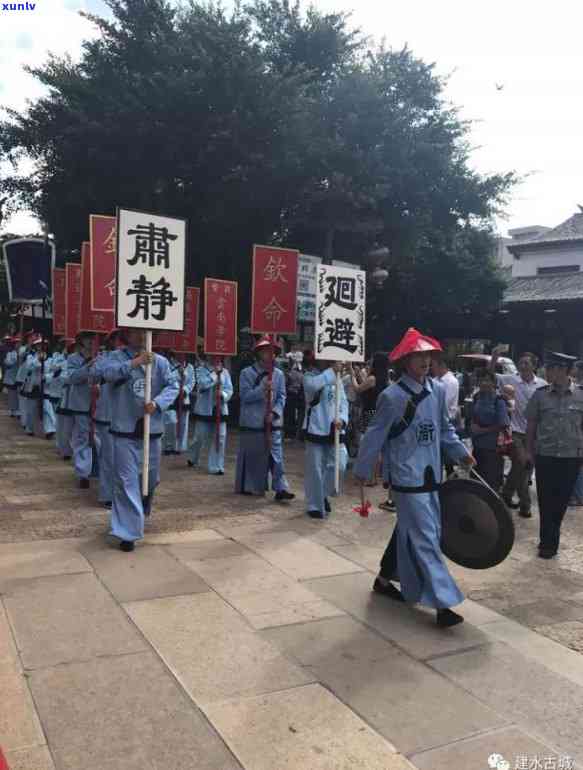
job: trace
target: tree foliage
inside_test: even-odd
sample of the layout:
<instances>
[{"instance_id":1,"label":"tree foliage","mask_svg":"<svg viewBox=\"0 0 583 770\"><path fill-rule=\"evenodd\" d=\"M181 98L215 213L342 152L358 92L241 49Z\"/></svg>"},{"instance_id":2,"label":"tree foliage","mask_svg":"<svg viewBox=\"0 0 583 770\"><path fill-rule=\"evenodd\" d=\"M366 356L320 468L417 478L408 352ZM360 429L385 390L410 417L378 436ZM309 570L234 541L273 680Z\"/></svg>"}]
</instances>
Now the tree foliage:
<instances>
[{"instance_id":1,"label":"tree foliage","mask_svg":"<svg viewBox=\"0 0 583 770\"><path fill-rule=\"evenodd\" d=\"M108 0L112 19L89 17L99 30L98 38L85 42L80 62L52 56L32 73L48 89L21 114L10 110L0 126L0 159L15 164L24 157L34 160L34 174L24 178L9 172L0 179L0 197L6 208L28 207L47 223L63 249L74 249L87 236L88 213L114 213L116 205L161 211L190 219L190 281L198 281L206 275L239 279L243 301L248 295L250 252L253 242L285 243L309 252L362 263L372 245L390 247L390 274L374 321L386 327L411 323L437 323L444 312L486 312L498 302L503 285L491 260L490 224L515 180L512 173L484 176L470 169L467 126L444 99L444 82L408 49L396 51L371 45L342 13L324 14L289 0L255 0L230 12L213 3L192 2L177 6L164 0Z\"/></svg>"}]
</instances>

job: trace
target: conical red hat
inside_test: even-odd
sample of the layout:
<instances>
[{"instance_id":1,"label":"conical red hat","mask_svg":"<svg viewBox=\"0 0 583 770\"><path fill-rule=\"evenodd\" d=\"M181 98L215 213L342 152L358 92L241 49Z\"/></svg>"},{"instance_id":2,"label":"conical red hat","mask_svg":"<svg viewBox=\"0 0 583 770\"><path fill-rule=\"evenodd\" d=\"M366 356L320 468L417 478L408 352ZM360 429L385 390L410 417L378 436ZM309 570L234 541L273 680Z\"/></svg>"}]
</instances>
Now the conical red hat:
<instances>
[{"instance_id":1,"label":"conical red hat","mask_svg":"<svg viewBox=\"0 0 583 770\"><path fill-rule=\"evenodd\" d=\"M257 351L268 347L272 347L276 350L282 351L281 344L275 339L273 339L267 335L265 335L256 343L255 347L255 351Z\"/></svg>"},{"instance_id":2,"label":"conical red hat","mask_svg":"<svg viewBox=\"0 0 583 770\"><path fill-rule=\"evenodd\" d=\"M29 342L30 345L34 345L41 344L43 341L43 337L37 334L31 338Z\"/></svg>"},{"instance_id":3,"label":"conical red hat","mask_svg":"<svg viewBox=\"0 0 583 770\"><path fill-rule=\"evenodd\" d=\"M409 328L400 342L389 355L389 361L394 362L414 353L425 353L442 351L443 349L440 343L433 338L422 334L414 328Z\"/></svg>"}]
</instances>

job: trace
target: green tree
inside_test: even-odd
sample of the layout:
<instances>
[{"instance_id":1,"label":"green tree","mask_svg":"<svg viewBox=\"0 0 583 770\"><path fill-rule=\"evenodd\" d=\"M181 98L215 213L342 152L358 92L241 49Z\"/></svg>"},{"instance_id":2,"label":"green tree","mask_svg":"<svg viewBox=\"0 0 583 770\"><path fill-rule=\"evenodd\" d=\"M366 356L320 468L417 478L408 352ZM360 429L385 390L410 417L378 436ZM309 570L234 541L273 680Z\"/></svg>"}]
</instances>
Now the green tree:
<instances>
[{"instance_id":1,"label":"green tree","mask_svg":"<svg viewBox=\"0 0 583 770\"><path fill-rule=\"evenodd\" d=\"M34 174L24 178L12 173L0 179L0 194L10 208L27 206L49 225L62 249L74 249L86 238L89 213L113 213L116 205L155 210L187 217L190 222L190 281L198 283L205 275L241 280L242 321L247 314L251 246L255 242L286 243L308 252L360 262L373 245L391 248L390 277L380 297L372 296L373 324L390 332L415 318L439 326L452 314L487 312L499 301L502 284L489 257L491 219L514 182L513 174L481 176L469 168L468 127L444 101L444 82L409 50L397 51L371 46L344 13L324 14L289 0L255 0L228 13L214 3L193 2L177 6L165 0L108 0L112 19L91 18L100 36L85 43L80 62L52 56L32 73L48 91L21 113L10 111L0 126L0 157L17 164L24 157L34 160Z\"/></svg>"}]
</instances>

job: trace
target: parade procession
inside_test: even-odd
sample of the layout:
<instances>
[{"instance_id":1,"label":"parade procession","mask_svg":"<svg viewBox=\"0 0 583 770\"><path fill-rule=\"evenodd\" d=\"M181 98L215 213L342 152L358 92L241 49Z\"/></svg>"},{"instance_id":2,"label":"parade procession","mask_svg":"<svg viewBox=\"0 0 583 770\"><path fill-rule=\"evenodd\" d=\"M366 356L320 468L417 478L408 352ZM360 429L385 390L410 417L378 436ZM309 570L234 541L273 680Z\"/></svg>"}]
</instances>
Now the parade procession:
<instances>
[{"instance_id":1,"label":"parade procession","mask_svg":"<svg viewBox=\"0 0 583 770\"><path fill-rule=\"evenodd\" d=\"M238 352L238 283L206 277L203 290L185 285L188 222L148 212L118 209L116 217L89 216L90 241L82 243L80 264L68 263L60 269L51 264L52 334L48 339L33 330L6 337L5 378L9 414L31 438L42 434L64 461L70 463L76 484L112 513L108 534L124 553L134 551L155 512L163 456L180 455L190 469L200 468L202 456L210 475L225 476L229 410L235 391L230 370ZM445 481L445 464L471 469L477 462L458 434L448 411L445 386L431 376L432 357L444 353L440 342L411 328L387 357L395 382L378 391L353 469L360 500L354 512L367 519L371 506L364 496L365 484L381 465L385 488L392 490L398 521L372 589L394 600L433 607L438 627L458 625L464 618L452 610L464 598L447 568L441 548L460 538L458 562L467 564L477 546L483 553L480 568L501 563L512 547L513 523L500 496L475 470L473 479ZM285 446L286 376L280 365L284 337L296 334L299 251L279 247L254 246L252 257L252 301L253 363L240 367L237 388L239 407L234 493L260 498L272 492L276 503L292 504L296 497L286 476ZM322 263L317 267L315 303L317 320L313 347L304 351L302 436L305 448L304 491L306 517L323 522L333 515L333 500L342 494L349 458L345 440L351 417L342 375L346 367L364 363L366 348L366 271ZM199 348L199 305L204 306L204 337ZM6 266L19 259L14 241L7 252ZM443 517L448 531L443 536L440 497L448 502ZM47 270L45 249L35 270ZM493 527L497 533L493 540L484 537ZM37 277L30 284L47 285Z\"/></svg>"},{"instance_id":2,"label":"parade procession","mask_svg":"<svg viewBox=\"0 0 583 770\"><path fill-rule=\"evenodd\" d=\"M0 770L583 770L583 173L581 92L583 5L560 0L552 4L491 3L473 13L459 2L347 0L8 0L0 9Z\"/></svg>"}]
</instances>

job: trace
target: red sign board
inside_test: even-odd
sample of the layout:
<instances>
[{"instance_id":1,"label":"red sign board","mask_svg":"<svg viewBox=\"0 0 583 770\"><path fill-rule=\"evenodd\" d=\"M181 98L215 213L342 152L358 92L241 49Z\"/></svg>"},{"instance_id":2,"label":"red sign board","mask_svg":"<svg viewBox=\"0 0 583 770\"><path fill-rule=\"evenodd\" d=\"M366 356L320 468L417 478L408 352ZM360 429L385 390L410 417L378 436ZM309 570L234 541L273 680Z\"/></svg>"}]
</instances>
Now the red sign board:
<instances>
[{"instance_id":1,"label":"red sign board","mask_svg":"<svg viewBox=\"0 0 583 770\"><path fill-rule=\"evenodd\" d=\"M299 253L297 250L255 245L253 255L252 312L251 326L253 333L296 334L297 283Z\"/></svg>"},{"instance_id":2,"label":"red sign board","mask_svg":"<svg viewBox=\"0 0 583 770\"><path fill-rule=\"evenodd\" d=\"M116 259L116 217L97 215L90 215L90 304L91 310L101 312L114 311L115 307Z\"/></svg>"},{"instance_id":3,"label":"red sign board","mask_svg":"<svg viewBox=\"0 0 583 770\"><path fill-rule=\"evenodd\" d=\"M79 319L81 296L81 264L67 263L65 269L66 299L65 322L65 336L69 339L74 340L79 330Z\"/></svg>"},{"instance_id":4,"label":"red sign board","mask_svg":"<svg viewBox=\"0 0 583 770\"><path fill-rule=\"evenodd\" d=\"M176 333L176 343L175 350L178 352L196 354L197 349L199 322L200 296L200 289L197 287L186 287L186 294L185 319L185 331L181 333Z\"/></svg>"},{"instance_id":5,"label":"red sign board","mask_svg":"<svg viewBox=\"0 0 583 770\"><path fill-rule=\"evenodd\" d=\"M176 338L177 334L174 332L154 332L152 336L152 345L154 349L158 349L175 350L176 346Z\"/></svg>"},{"instance_id":6,"label":"red sign board","mask_svg":"<svg viewBox=\"0 0 583 770\"><path fill-rule=\"evenodd\" d=\"M53 336L65 336L66 332L65 320L66 302L66 282L65 269L54 268L52 277L53 312Z\"/></svg>"},{"instance_id":7,"label":"red sign board","mask_svg":"<svg viewBox=\"0 0 583 770\"><path fill-rule=\"evenodd\" d=\"M113 311L93 311L91 308L91 280L90 257L90 243L83 241L81 252L81 301L80 310L79 331L85 331L106 334L114 328L114 315Z\"/></svg>"},{"instance_id":8,"label":"red sign board","mask_svg":"<svg viewBox=\"0 0 583 770\"><path fill-rule=\"evenodd\" d=\"M186 293L185 316L185 332L153 332L153 347L163 349L172 350L182 353L196 354L197 348L199 321L200 299L200 289L197 287L186 287Z\"/></svg>"},{"instance_id":9,"label":"red sign board","mask_svg":"<svg viewBox=\"0 0 583 770\"><path fill-rule=\"evenodd\" d=\"M205 282L204 349L206 354L221 356L237 356L237 294L238 286L236 282L207 278Z\"/></svg>"}]
</instances>

